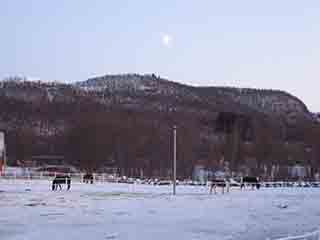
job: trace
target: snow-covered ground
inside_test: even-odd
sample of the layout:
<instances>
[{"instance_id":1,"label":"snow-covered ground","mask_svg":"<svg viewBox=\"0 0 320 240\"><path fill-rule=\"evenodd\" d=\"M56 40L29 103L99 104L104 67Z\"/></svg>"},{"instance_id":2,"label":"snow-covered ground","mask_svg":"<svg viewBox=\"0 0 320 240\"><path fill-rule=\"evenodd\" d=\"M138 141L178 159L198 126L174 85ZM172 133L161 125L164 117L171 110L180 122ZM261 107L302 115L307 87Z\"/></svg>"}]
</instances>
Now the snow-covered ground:
<instances>
[{"instance_id":1,"label":"snow-covered ground","mask_svg":"<svg viewBox=\"0 0 320 240\"><path fill-rule=\"evenodd\" d=\"M177 196L171 196L172 186L130 185L126 184L108 183L90 185L75 183L69 192L63 191L54 192L50 191L50 183L44 180L18 181L0 180L0 240L53 240L57 239L82 240L115 239L164 240L175 239L198 239L223 240L228 239L243 240L274 239L287 236L297 235L317 230L320 226L320 189L314 188L292 188L262 189L257 191L233 189L229 194L209 195L207 187L191 186L177 186Z\"/></svg>"}]
</instances>

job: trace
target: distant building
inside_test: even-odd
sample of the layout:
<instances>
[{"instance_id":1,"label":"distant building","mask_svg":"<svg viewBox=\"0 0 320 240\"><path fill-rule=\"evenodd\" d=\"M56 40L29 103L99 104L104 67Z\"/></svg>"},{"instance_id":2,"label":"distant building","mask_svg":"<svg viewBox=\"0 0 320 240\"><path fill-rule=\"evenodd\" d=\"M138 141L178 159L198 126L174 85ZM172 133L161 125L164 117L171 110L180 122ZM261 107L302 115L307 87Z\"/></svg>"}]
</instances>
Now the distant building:
<instances>
[{"instance_id":1,"label":"distant building","mask_svg":"<svg viewBox=\"0 0 320 240\"><path fill-rule=\"evenodd\" d=\"M224 171L216 171L212 174L214 178L219 179L224 179L229 175Z\"/></svg>"},{"instance_id":2,"label":"distant building","mask_svg":"<svg viewBox=\"0 0 320 240\"><path fill-rule=\"evenodd\" d=\"M296 179L300 179L300 180L305 178L307 176L307 172L306 167L303 166L297 163L297 164L293 165L295 166L289 168L289 173L292 178Z\"/></svg>"},{"instance_id":3,"label":"distant building","mask_svg":"<svg viewBox=\"0 0 320 240\"><path fill-rule=\"evenodd\" d=\"M198 181L204 183L208 180L208 172L205 167L206 166L202 165L198 164L197 166L196 164L193 170L193 177L192 177L194 181Z\"/></svg>"},{"instance_id":4,"label":"distant building","mask_svg":"<svg viewBox=\"0 0 320 240\"><path fill-rule=\"evenodd\" d=\"M215 179L223 179L229 176L229 174L228 172L224 170L210 169L210 170L205 167L204 165L199 164L194 166L193 175L192 179L195 181L198 181L202 183L205 183L210 180Z\"/></svg>"}]
</instances>

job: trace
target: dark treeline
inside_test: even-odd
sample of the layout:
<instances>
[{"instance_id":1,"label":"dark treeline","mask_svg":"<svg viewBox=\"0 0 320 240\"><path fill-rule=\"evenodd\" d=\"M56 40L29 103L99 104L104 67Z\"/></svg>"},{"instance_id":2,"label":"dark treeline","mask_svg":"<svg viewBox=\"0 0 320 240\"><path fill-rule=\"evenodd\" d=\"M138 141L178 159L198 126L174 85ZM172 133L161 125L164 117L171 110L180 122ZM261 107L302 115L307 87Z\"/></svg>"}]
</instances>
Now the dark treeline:
<instances>
[{"instance_id":1,"label":"dark treeline","mask_svg":"<svg viewBox=\"0 0 320 240\"><path fill-rule=\"evenodd\" d=\"M65 132L65 141L66 153L73 164L90 171L94 171L103 166L116 166L120 174L128 176L140 176L142 172L146 176L162 176L169 175L172 163L172 126L180 120L179 129L178 148L180 149L178 153L180 167L179 169L180 175L186 176L191 174L192 170L193 162L196 158L195 154L196 150L195 148L200 137L200 132L195 132L196 129L192 126L195 120L191 117L185 118L182 116L176 117L174 122L171 117L154 113L139 113L128 110L110 110L102 112L88 112L85 114L81 113L74 116L74 122Z\"/></svg>"},{"instance_id":2,"label":"dark treeline","mask_svg":"<svg viewBox=\"0 0 320 240\"><path fill-rule=\"evenodd\" d=\"M310 166L313 174L319 170L320 157L319 146L320 129L318 124L302 121L293 128L284 127L266 120L239 116L235 114L225 113L209 116L201 116L179 112L156 112L136 111L118 108L92 108L92 105L88 104L76 110L68 117L68 121L62 131L57 131L49 136L40 136L31 128L21 126L10 131L7 138L9 156L13 162L17 160L29 159L36 154L60 154L65 156L67 162L86 171L97 171L104 167L116 167L119 174L127 176L171 176L173 149L173 126L177 125L177 136L178 177L190 177L195 165L199 164L203 165L208 169L225 169L226 163L230 171L243 171L248 170L252 173L262 175L264 168L269 175L273 166L291 166L297 162ZM278 177L286 177L287 172L281 172L281 167L278 171ZM287 139L289 133L293 140Z\"/></svg>"}]
</instances>

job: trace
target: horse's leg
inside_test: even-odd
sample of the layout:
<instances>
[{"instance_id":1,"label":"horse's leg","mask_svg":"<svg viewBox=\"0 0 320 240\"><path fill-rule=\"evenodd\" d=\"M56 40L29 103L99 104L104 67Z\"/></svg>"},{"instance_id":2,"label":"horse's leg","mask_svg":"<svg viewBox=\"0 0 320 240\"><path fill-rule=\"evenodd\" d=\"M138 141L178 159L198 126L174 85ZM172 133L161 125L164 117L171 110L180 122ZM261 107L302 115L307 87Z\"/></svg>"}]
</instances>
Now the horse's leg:
<instances>
[{"instance_id":1,"label":"horse's leg","mask_svg":"<svg viewBox=\"0 0 320 240\"><path fill-rule=\"evenodd\" d=\"M216 183L214 186L214 193L217 194L216 189Z\"/></svg>"},{"instance_id":2,"label":"horse's leg","mask_svg":"<svg viewBox=\"0 0 320 240\"><path fill-rule=\"evenodd\" d=\"M224 194L224 186L222 186L222 194Z\"/></svg>"},{"instance_id":3,"label":"horse's leg","mask_svg":"<svg viewBox=\"0 0 320 240\"><path fill-rule=\"evenodd\" d=\"M62 187L60 183L58 184L60 185L58 185L60 189L61 191L62 189Z\"/></svg>"},{"instance_id":4,"label":"horse's leg","mask_svg":"<svg viewBox=\"0 0 320 240\"><path fill-rule=\"evenodd\" d=\"M67 185L67 190L70 190L71 186L71 180L68 180Z\"/></svg>"},{"instance_id":5,"label":"horse's leg","mask_svg":"<svg viewBox=\"0 0 320 240\"><path fill-rule=\"evenodd\" d=\"M212 194L213 185L211 183L210 190L210 194Z\"/></svg>"}]
</instances>

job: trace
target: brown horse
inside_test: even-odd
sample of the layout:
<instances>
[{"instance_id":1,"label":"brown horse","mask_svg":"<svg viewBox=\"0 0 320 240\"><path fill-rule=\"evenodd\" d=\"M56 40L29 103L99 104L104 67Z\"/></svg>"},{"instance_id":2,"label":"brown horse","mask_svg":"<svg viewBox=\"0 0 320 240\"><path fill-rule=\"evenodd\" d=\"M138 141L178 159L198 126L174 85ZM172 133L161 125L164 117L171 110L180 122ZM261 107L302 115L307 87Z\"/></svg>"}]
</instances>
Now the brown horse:
<instances>
[{"instance_id":1,"label":"brown horse","mask_svg":"<svg viewBox=\"0 0 320 240\"><path fill-rule=\"evenodd\" d=\"M221 193L224 194L225 190L224 190L226 186L226 191L229 192L230 188L230 183L224 179L215 179L211 181L210 188L210 194L212 194L212 190L214 190L215 195L217 193L216 189L217 187L221 187Z\"/></svg>"},{"instance_id":2,"label":"brown horse","mask_svg":"<svg viewBox=\"0 0 320 240\"><path fill-rule=\"evenodd\" d=\"M242 190L247 185L251 186L252 189L257 188L255 189L260 189L261 183L260 185L259 179L258 177L246 176L241 179L241 183L240 188Z\"/></svg>"},{"instance_id":3,"label":"brown horse","mask_svg":"<svg viewBox=\"0 0 320 240\"><path fill-rule=\"evenodd\" d=\"M58 176L57 176L53 179L52 184L52 191L56 191L58 189L58 185L61 191L62 190L62 186L60 185L65 184L67 185L67 190L70 190L71 186L71 177L66 175L60 175Z\"/></svg>"},{"instance_id":4,"label":"brown horse","mask_svg":"<svg viewBox=\"0 0 320 240\"><path fill-rule=\"evenodd\" d=\"M94 180L93 174L90 174L88 173L84 175L83 178L83 182L85 183L89 183L89 181L92 185L93 184L93 180Z\"/></svg>"}]
</instances>

